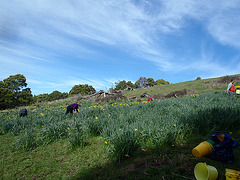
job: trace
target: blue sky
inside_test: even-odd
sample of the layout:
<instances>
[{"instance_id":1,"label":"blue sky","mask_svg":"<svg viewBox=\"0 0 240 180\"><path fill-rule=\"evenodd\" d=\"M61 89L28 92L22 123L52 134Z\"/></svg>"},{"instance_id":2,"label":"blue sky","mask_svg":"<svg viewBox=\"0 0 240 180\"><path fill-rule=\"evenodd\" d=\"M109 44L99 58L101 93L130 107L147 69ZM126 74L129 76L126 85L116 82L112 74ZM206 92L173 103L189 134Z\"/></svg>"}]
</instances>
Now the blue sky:
<instances>
[{"instance_id":1,"label":"blue sky","mask_svg":"<svg viewBox=\"0 0 240 180\"><path fill-rule=\"evenodd\" d=\"M103 0L21 0L2 0L0 6L0 81L14 74L22 74L27 78L27 82L33 94L50 93L55 90L62 92L69 92L74 85L83 84L91 85L97 90L108 90L115 82L123 80L135 82L141 77L157 79L164 79L172 83L194 80L199 76L203 79L240 73L240 0L203 0L199 1L193 0Z\"/></svg>"}]
</instances>

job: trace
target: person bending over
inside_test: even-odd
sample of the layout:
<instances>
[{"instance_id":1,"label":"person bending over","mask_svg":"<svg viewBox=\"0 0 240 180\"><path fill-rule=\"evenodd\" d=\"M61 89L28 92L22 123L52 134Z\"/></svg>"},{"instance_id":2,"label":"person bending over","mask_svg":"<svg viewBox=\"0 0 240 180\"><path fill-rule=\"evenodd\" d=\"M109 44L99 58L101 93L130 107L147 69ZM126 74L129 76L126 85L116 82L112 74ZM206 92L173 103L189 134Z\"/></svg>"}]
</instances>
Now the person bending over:
<instances>
[{"instance_id":1,"label":"person bending over","mask_svg":"<svg viewBox=\"0 0 240 180\"><path fill-rule=\"evenodd\" d=\"M19 113L19 117L23 117L28 115L27 110L28 109L24 108L20 110Z\"/></svg>"},{"instance_id":2,"label":"person bending over","mask_svg":"<svg viewBox=\"0 0 240 180\"><path fill-rule=\"evenodd\" d=\"M82 104L79 104L75 103L70 105L67 107L67 110L65 114L67 115L68 113L73 114L73 110L75 113L80 111L79 110L78 108L82 106Z\"/></svg>"}]
</instances>

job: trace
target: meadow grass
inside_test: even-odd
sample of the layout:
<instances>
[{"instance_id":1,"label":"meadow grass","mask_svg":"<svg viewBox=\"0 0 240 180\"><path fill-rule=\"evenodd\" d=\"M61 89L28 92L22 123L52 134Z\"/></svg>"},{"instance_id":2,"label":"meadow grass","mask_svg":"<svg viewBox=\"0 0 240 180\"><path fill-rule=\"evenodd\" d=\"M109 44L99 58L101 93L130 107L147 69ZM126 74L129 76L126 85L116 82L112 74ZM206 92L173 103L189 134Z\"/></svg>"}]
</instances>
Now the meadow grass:
<instances>
[{"instance_id":1,"label":"meadow grass","mask_svg":"<svg viewBox=\"0 0 240 180\"><path fill-rule=\"evenodd\" d=\"M138 173L143 174L145 178L154 176L158 177L163 176L170 179L175 178L193 177L192 172L197 159L192 157L191 150L203 140L207 140L210 134L219 132L224 133L234 132L233 135L240 135L239 130L240 124L239 117L240 111L239 96L233 100L223 92L218 92L199 95L195 94L189 96L165 100L145 101L122 101L107 103L105 105L97 104L90 105L89 102L83 102L84 105L80 108L80 112L72 115L64 115L66 108L66 102L62 102L52 105L42 105L38 107L28 107L29 115L20 119L17 115L17 110L1 111L1 121L0 126L1 134L1 157L2 161L0 177L8 179L13 177L31 179L37 178L60 179L67 179L71 178L80 179L84 177L92 177L102 179L108 177L117 178L117 176L138 177L141 179ZM124 173L118 166L133 166L129 159L136 160L135 164L139 164L141 171L137 167L133 167L132 171L127 170L128 173ZM214 164L221 169L221 175L224 174L221 165L205 158L201 159ZM237 158L235 164L227 167L240 167L239 158ZM181 167L181 163L191 168L185 171ZM165 163L164 168L160 163ZM235 153L239 155L239 149ZM118 165L112 163L118 161ZM116 175L110 175L114 171ZM240 139L234 136L239 142ZM147 166L148 162L151 166ZM154 161L159 162L154 164ZM187 161L185 164L183 160Z\"/></svg>"}]
</instances>

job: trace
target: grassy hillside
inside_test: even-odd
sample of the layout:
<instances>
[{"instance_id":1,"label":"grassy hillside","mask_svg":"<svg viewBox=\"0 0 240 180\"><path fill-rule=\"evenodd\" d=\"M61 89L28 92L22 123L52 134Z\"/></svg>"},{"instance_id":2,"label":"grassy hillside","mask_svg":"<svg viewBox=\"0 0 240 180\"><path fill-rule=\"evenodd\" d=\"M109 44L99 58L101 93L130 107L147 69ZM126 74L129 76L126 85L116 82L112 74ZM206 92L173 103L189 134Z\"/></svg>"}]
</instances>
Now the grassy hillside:
<instances>
[{"instance_id":1,"label":"grassy hillside","mask_svg":"<svg viewBox=\"0 0 240 180\"><path fill-rule=\"evenodd\" d=\"M238 75L220 77L216 78L205 79L182 82L174 84L155 86L142 89L137 89L133 91L128 91L123 94L129 97L138 96L146 92L147 94L151 96L159 94L165 95L171 92L177 91L185 89L192 90L197 94L207 93L210 92L221 91L226 90L231 78L232 78L236 79L236 83L240 86L240 74L236 74Z\"/></svg>"},{"instance_id":2,"label":"grassy hillside","mask_svg":"<svg viewBox=\"0 0 240 180\"><path fill-rule=\"evenodd\" d=\"M0 111L0 153L0 179L167 179L194 179L194 167L199 162L204 162L217 168L219 175L219 180L225 179L225 168L240 170L240 146L233 148L236 163L228 164L205 157L197 158L192 155L192 149L201 142L209 139L211 133L229 133L240 143L240 123L239 119L240 109L240 96L232 99L222 90L226 89L227 84L222 83L217 79L192 81L181 83L164 86L166 93L173 91L184 89L198 90L197 94L183 97L151 101L126 101L118 100L114 102L103 104L93 104L89 101L81 101L83 105L79 113L65 116L66 106L72 102L62 101L55 103L28 107L29 116L21 118L18 117L18 109ZM209 84L219 84L212 87L212 93L210 89L196 89L204 84L210 88ZM148 94L155 95L153 89L162 87L154 87L143 89L149 91ZM137 90L129 93L135 93L133 97L145 91ZM161 93L165 94L163 90L155 94Z\"/></svg>"}]
</instances>

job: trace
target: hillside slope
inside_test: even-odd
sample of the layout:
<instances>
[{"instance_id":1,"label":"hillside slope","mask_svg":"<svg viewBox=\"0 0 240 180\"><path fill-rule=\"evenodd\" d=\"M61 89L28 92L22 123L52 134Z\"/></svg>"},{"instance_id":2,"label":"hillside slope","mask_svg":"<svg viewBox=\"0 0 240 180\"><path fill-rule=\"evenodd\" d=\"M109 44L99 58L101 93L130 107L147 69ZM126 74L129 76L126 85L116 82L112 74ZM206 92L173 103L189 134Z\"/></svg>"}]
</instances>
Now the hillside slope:
<instances>
[{"instance_id":1,"label":"hillside slope","mask_svg":"<svg viewBox=\"0 0 240 180\"><path fill-rule=\"evenodd\" d=\"M166 95L172 92L176 91L180 91L185 89L190 90L196 94L201 94L210 92L223 91L227 89L228 84L233 77L234 81L235 79L236 85L240 85L240 74L235 74L237 75L226 76L215 78L204 79L198 80L189 81L177 83L175 84L163 85L151 87L141 89L137 89L132 91L125 91L124 94L125 96L130 97L138 96L144 93L146 93L151 96L162 95Z\"/></svg>"}]
</instances>

